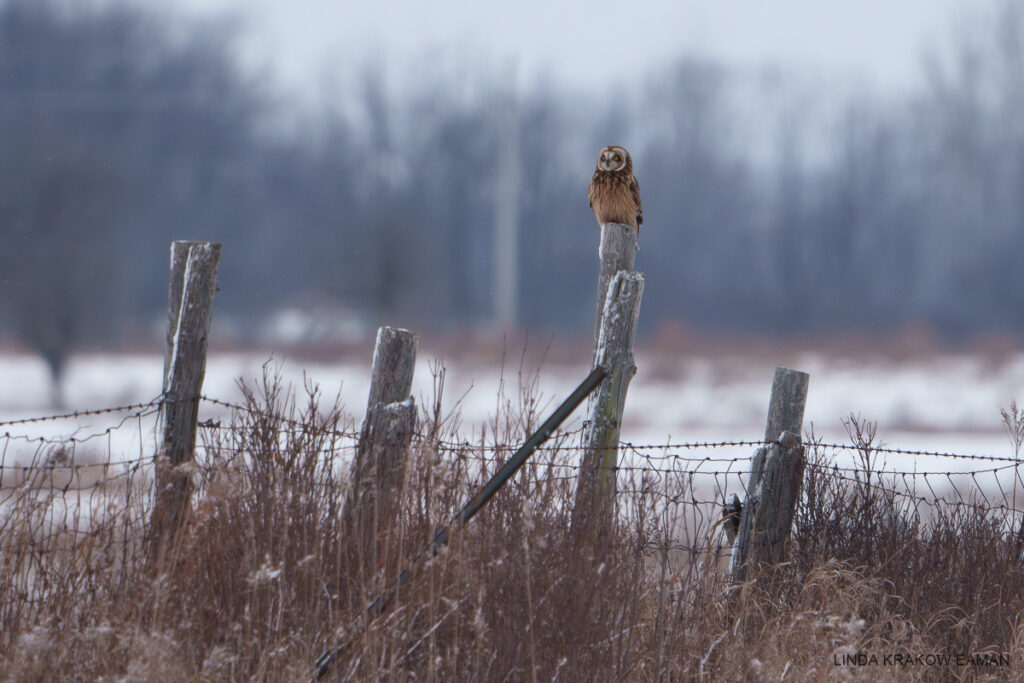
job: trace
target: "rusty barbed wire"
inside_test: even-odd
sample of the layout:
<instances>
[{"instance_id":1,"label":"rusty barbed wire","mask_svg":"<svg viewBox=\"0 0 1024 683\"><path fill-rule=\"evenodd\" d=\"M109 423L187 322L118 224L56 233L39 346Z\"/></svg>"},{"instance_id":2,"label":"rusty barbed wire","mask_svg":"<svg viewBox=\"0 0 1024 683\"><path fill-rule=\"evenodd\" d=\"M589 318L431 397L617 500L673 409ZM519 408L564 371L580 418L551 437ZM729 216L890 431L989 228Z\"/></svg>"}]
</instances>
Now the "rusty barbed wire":
<instances>
[{"instance_id":1,"label":"rusty barbed wire","mask_svg":"<svg viewBox=\"0 0 1024 683\"><path fill-rule=\"evenodd\" d=\"M270 412L228 401L201 394L200 401L252 415L270 417L279 422L304 429L312 427L323 429L332 435L353 438L358 438L359 432L332 429L326 429L326 425L313 425L300 419L290 418L277 413ZM208 425L214 428L224 430L238 430L245 428L241 425L219 425L215 427Z\"/></svg>"},{"instance_id":2,"label":"rusty barbed wire","mask_svg":"<svg viewBox=\"0 0 1024 683\"><path fill-rule=\"evenodd\" d=\"M1024 465L1024 461L1010 459L1011 463L989 468L959 471L927 471L888 469L870 469L870 475L915 477L938 476L965 476L994 473L1015 468ZM0 464L0 469L17 470L40 469L83 469L141 463L153 460L154 455L144 455L139 457L117 460L106 460L99 462L66 464L46 462L29 465L16 465ZM636 472L698 474L702 476L745 475L750 473L750 469L728 469L706 470L651 466L624 463L616 466L616 470L622 472ZM737 464L749 462L751 457L741 456L730 458L690 458L672 454L665 456L653 456L635 452L631 456L642 460L663 462L669 460L678 463L692 464L721 463ZM15 435L1 435L1 439L53 445L86 443L90 440L103 437L115 430L116 426L87 437L50 438L42 437L26 437ZM538 461L528 464L532 467L579 470L581 465L575 463ZM868 472L862 467L828 463L820 467L836 472ZM504 463L505 458L482 455L474 458L472 462L499 466ZM541 453L575 452L582 449L578 447L556 446L537 449ZM245 448L214 447L214 449L225 453L243 453ZM334 452L355 449L354 445L333 447L327 450ZM198 443L196 449L205 451L212 448Z\"/></svg>"},{"instance_id":3,"label":"rusty barbed wire","mask_svg":"<svg viewBox=\"0 0 1024 683\"><path fill-rule=\"evenodd\" d=\"M760 447L779 442L760 439L727 439L729 440L655 443L636 443L622 440L615 448L637 451L678 449L682 450L709 449L731 447ZM161 394L149 401L104 408L80 410L59 414L37 416L0 421L0 427L44 422L120 412L144 410L161 407L167 397ZM866 448L871 453L1014 462L1019 462L1015 457L903 448L880 445ZM291 418L237 403L201 394L200 401L248 414L269 416L282 423L305 428L313 426L302 420ZM500 444L474 443L468 440L457 441L419 437L424 441L448 450L484 450L503 446ZM813 448L853 451L865 450L865 446L836 442L810 441L805 446ZM565 438L582 433L586 429L586 425L555 433L552 438ZM207 428L223 430L239 430L242 426L211 423L201 425ZM358 439L358 431L331 430L331 434ZM669 454L661 457L682 457Z\"/></svg>"},{"instance_id":4,"label":"rusty barbed wire","mask_svg":"<svg viewBox=\"0 0 1024 683\"><path fill-rule=\"evenodd\" d=\"M752 439L728 439L730 440L656 443L638 443L623 441L617 447L629 458L616 469L624 473L677 474L698 474L703 477L742 476L749 474L749 469L700 469L706 465L737 464L749 462L750 456L724 457L692 456L664 451L748 447L760 448L774 442ZM129 412L118 423L98 432L84 436L48 437L3 433L0 437L6 441L22 441L39 447L69 445L73 447L111 434L133 419L146 417L160 410L166 397L162 394L153 400L119 406L0 421L0 427L36 423L123 412ZM866 449L873 454L886 454L1008 463L1002 466L961 472L923 472L895 469L871 470L871 476L922 477L991 475L1018 466L1023 462L1012 457L878 446L872 446ZM418 442L437 448L443 453L480 453L475 462L501 464L504 459L492 454L515 449L509 444L449 440L416 435ZM321 428L336 437L355 441L359 436L358 432L332 429L204 394L199 397L204 402L244 413L273 417L278 423L300 429ZM80 471L106 467L139 465L152 462L155 455L142 455L132 458L85 463L38 462L27 465L0 463L0 470L63 470ZM584 425L554 434L551 442L538 450L542 453L576 452L585 446L565 444L566 440L584 433ZM805 445L811 449L839 451L865 451L863 445L812 441ZM236 432L246 428L242 425L205 421L199 424L206 430ZM536 465L550 470L577 471L580 465L567 462L544 462ZM865 472L862 467L828 464L833 473L852 473ZM332 452L355 447L355 443L331 448ZM648 465L636 464L636 460L645 461Z\"/></svg>"},{"instance_id":5,"label":"rusty barbed wire","mask_svg":"<svg viewBox=\"0 0 1024 683\"><path fill-rule=\"evenodd\" d=\"M211 404L229 408L237 411L248 412L254 412L249 408L240 404L239 404L201 394L199 398L203 401Z\"/></svg>"},{"instance_id":6,"label":"rusty barbed wire","mask_svg":"<svg viewBox=\"0 0 1024 683\"><path fill-rule=\"evenodd\" d=\"M135 458L116 460L105 460L100 462L71 464L50 463L46 462L29 465L14 465L4 464L0 465L0 470L25 472L32 471L52 471L56 470L67 471L77 471L100 468L107 468L119 466L137 466L153 464L155 456L149 455Z\"/></svg>"},{"instance_id":7,"label":"rusty barbed wire","mask_svg":"<svg viewBox=\"0 0 1024 683\"><path fill-rule=\"evenodd\" d=\"M94 409L81 410L60 414L22 418L0 421L0 427L62 420L88 416L107 414L118 412L125 412L135 410L143 410L151 408L158 408L164 403L164 393L150 401L113 407Z\"/></svg>"},{"instance_id":8,"label":"rusty barbed wire","mask_svg":"<svg viewBox=\"0 0 1024 683\"><path fill-rule=\"evenodd\" d=\"M866 448L856 444L848 444L818 441L809 441L804 447L848 451L860 451L867 450L873 454L894 454L958 459L1012 462L1024 462L1014 457L927 450L898 448L885 446L873 446ZM616 446L597 448L593 450L612 449L625 449L636 452L654 450L689 450L737 447L752 447L757 448L778 444L778 441L747 439L743 440L698 441L639 444L623 440ZM493 449L493 445L472 443L468 441L458 442L439 440L435 444L453 450L478 450ZM583 432L585 428L581 427L569 431L556 433L556 435L571 436ZM687 459L677 454L665 454L651 457Z\"/></svg>"},{"instance_id":9,"label":"rusty barbed wire","mask_svg":"<svg viewBox=\"0 0 1024 683\"><path fill-rule=\"evenodd\" d=\"M101 431L82 437L72 435L64 437L35 437L7 432L0 434L0 439L11 441L23 441L27 443L37 443L41 445L52 444L79 444L107 436L118 430L131 420L138 419L155 414L159 411L159 407L151 404L139 404L140 411L124 416L117 424L112 425ZM108 409L102 412L113 413L119 409ZM100 414L99 412L93 411L88 414Z\"/></svg>"},{"instance_id":10,"label":"rusty barbed wire","mask_svg":"<svg viewBox=\"0 0 1024 683\"><path fill-rule=\"evenodd\" d=\"M835 450L859 451L866 450L871 453L912 455L910 456L924 456L945 458L1017 462L1024 463L1024 461L1014 457L977 454L967 454L951 452L905 449L881 446L873 446L866 448L853 444L848 444L817 442L813 442L806 445Z\"/></svg>"}]
</instances>

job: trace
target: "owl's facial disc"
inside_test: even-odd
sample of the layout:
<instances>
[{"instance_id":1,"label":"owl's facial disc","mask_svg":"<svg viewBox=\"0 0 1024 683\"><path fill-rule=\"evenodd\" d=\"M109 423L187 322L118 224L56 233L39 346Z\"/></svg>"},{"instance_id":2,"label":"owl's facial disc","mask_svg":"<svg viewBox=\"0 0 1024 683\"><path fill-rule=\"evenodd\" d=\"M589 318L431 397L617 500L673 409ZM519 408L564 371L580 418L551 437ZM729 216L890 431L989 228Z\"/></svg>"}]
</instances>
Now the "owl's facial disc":
<instances>
[{"instance_id":1,"label":"owl's facial disc","mask_svg":"<svg viewBox=\"0 0 1024 683\"><path fill-rule=\"evenodd\" d=\"M627 154L624 148L613 146L609 146L602 149L599 157L598 168L604 171L618 171L626 167Z\"/></svg>"}]
</instances>

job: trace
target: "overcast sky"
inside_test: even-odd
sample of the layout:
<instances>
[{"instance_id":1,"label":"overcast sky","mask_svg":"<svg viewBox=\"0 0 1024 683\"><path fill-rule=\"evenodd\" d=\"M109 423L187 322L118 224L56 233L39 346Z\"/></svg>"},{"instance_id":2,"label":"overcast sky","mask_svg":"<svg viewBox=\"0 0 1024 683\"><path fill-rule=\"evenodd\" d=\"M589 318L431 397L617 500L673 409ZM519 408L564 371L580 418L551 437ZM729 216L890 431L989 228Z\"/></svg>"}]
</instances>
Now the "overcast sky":
<instances>
[{"instance_id":1,"label":"overcast sky","mask_svg":"<svg viewBox=\"0 0 1024 683\"><path fill-rule=\"evenodd\" d=\"M499 3L476 0L341 0L131 0L179 12L207 16L228 13L242 19L245 27L240 48L244 62L271 75L277 83L315 102L333 77L341 79L346 66L376 58L398 76L416 59L457 66L514 68L526 82L543 78L592 90L665 65L675 56L689 53L714 57L729 65L745 66L773 64L802 76L848 82L893 92L913 85L920 77L923 51L942 47L956 25L971 21L994 0L675 0L627 3L620 0L521 0Z\"/></svg>"}]
</instances>

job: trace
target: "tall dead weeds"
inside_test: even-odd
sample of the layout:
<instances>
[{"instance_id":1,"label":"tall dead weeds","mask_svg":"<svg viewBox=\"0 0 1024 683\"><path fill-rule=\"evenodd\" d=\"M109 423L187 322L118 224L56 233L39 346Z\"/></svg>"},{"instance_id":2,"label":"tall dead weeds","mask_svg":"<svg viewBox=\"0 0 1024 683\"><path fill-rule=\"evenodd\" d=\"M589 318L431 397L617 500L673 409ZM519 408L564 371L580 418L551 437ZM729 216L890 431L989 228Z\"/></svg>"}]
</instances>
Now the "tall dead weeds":
<instances>
[{"instance_id":1,"label":"tall dead weeds","mask_svg":"<svg viewBox=\"0 0 1024 683\"><path fill-rule=\"evenodd\" d=\"M55 529L39 537L39 491L27 486L6 493L0 531L0 677L16 681L115 678L121 680L303 680L320 652L347 642L330 673L334 680L822 680L834 678L953 680L981 673L955 669L904 671L836 666L836 657L861 653L999 651L1019 659L1024 650L1024 583L1019 550L1003 519L986 506L959 506L922 513L874 470L874 426L851 420L851 433L863 451L856 477L842 477L812 443L787 563L767 569L741 586L730 586L724 564L719 516L693 504L692 477L636 472L618 503L618 524L599 565L571 551L570 520L579 452L574 431L556 434L482 512L398 594L388 611L369 617L365 608L512 452L547 410L535 375L522 372L513 396L499 395L496 414L486 428L466 436L458 410L442 410L444 368L436 365L434 398L421 413L404 481L400 484L398 521L371 553L352 544L341 521L356 426L309 381L296 396L268 367L258 383L244 386L245 406L226 424L203 428L193 508L182 538L160 573L148 572L141 554L147 535L148 483L96 503L109 507L84 534Z\"/></svg>"}]
</instances>

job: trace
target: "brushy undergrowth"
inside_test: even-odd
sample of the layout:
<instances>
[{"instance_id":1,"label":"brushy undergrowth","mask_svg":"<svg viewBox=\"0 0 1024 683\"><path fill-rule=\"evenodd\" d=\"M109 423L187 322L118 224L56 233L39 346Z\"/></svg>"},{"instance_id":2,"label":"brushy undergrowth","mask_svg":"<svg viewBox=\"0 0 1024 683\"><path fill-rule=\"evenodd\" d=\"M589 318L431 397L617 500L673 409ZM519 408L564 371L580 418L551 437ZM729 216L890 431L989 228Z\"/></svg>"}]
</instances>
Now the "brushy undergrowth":
<instances>
[{"instance_id":1,"label":"brushy undergrowth","mask_svg":"<svg viewBox=\"0 0 1024 683\"><path fill-rule=\"evenodd\" d=\"M0 525L0 677L15 681L62 680L176 681L307 680L320 653L346 642L327 680L530 681L575 680L1005 680L1019 677L1024 644L1024 574L1016 531L986 505L938 508L926 516L881 485L871 459L872 435L854 421L851 433L862 447L863 466L854 478L840 476L811 446L787 564L766 568L742 586L729 586L717 510L695 510L685 477L656 479L642 475L619 501L619 525L599 561L579 549L570 529L579 433L558 434L398 595L387 611L367 621L366 607L512 451L550 407L538 398L536 377L522 378L515 399L499 398L495 418L469 442L462 439L459 414L442 414L443 369L437 369L434 404L422 407L402 487L397 521L378 531L372 550L351 543L343 513L354 446L353 426L310 385L298 400L270 374L246 392L247 410L234 414L230 425L206 426L193 476L193 510L181 535L158 562L147 553L151 480L127 478L94 494L82 505L92 513L54 524L53 509L68 493L25 484L3 491ZM1011 666L837 666L844 656L916 654L1001 653L1011 657Z\"/></svg>"}]
</instances>

